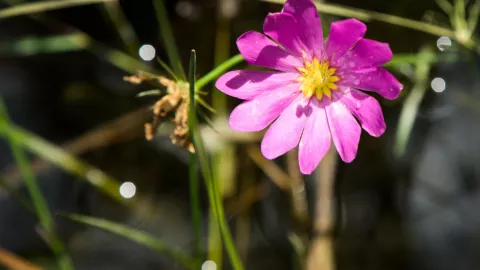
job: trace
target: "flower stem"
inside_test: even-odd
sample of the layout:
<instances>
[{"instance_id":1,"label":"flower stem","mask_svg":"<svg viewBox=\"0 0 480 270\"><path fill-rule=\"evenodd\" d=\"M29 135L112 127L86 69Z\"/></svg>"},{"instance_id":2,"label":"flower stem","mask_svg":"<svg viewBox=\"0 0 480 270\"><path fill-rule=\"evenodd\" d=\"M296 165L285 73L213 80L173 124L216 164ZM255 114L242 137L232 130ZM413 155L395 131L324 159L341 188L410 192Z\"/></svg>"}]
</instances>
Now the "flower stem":
<instances>
[{"instance_id":1,"label":"flower stem","mask_svg":"<svg viewBox=\"0 0 480 270\"><path fill-rule=\"evenodd\" d=\"M242 57L239 53L221 64L212 70L201 78L196 81L196 85L195 86L198 91L213 80L217 78L232 67L238 64L244 60L243 55Z\"/></svg>"},{"instance_id":2,"label":"flower stem","mask_svg":"<svg viewBox=\"0 0 480 270\"><path fill-rule=\"evenodd\" d=\"M195 257L200 260L201 250L201 244L200 240L201 234L201 214L199 194L199 184L197 174L197 167L195 153L190 153L189 158L189 174L190 196L193 226L194 230L194 237ZM193 138L194 136L194 131L196 127L195 104L195 84L190 82L189 89L189 100L190 104L188 120L190 137ZM195 51L192 51L189 68L189 81L194 83L195 79L196 56Z\"/></svg>"}]
</instances>

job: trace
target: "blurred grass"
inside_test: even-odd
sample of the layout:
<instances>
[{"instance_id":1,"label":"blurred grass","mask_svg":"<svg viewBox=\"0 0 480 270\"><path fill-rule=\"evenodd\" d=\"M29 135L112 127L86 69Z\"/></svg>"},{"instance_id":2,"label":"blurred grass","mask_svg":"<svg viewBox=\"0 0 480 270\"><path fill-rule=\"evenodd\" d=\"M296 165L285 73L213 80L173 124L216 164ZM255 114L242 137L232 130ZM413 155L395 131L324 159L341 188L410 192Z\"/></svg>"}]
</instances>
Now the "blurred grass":
<instances>
[{"instance_id":1,"label":"blurred grass","mask_svg":"<svg viewBox=\"0 0 480 270\"><path fill-rule=\"evenodd\" d=\"M119 1L109 1L103 4L102 10L105 17L111 22L118 34L124 45L126 50L128 51L130 55L135 56L140 46L140 42L138 37L129 21L127 19L124 13Z\"/></svg>"},{"instance_id":2,"label":"blurred grass","mask_svg":"<svg viewBox=\"0 0 480 270\"><path fill-rule=\"evenodd\" d=\"M104 230L108 232L116 234L133 241L139 244L150 248L160 253L168 256L188 269L195 270L200 269L196 267L197 264L193 258L182 252L172 249L160 239L148 233L135 229L110 221L102 219L74 214L62 214L67 218L76 222L84 224Z\"/></svg>"},{"instance_id":3,"label":"blurred grass","mask_svg":"<svg viewBox=\"0 0 480 270\"><path fill-rule=\"evenodd\" d=\"M429 47L424 47L417 56L417 62L415 68L415 77L414 79L415 83L412 89L404 101L396 131L394 150L395 155L398 157L404 154L406 148L413 128L420 104L428 88L428 78L429 80L431 66L433 62L433 49Z\"/></svg>"},{"instance_id":4,"label":"blurred grass","mask_svg":"<svg viewBox=\"0 0 480 270\"><path fill-rule=\"evenodd\" d=\"M25 130L10 123L1 125L0 136L7 138L15 138L15 140L20 146L29 150L35 154L50 162L75 175L85 178L88 182L108 196L117 201L123 203L128 202L124 198L120 196L119 191L120 183L112 177L82 161L78 158L64 150Z\"/></svg>"},{"instance_id":5,"label":"blurred grass","mask_svg":"<svg viewBox=\"0 0 480 270\"><path fill-rule=\"evenodd\" d=\"M181 79L186 80L186 76L182 64L179 52L175 44L175 39L168 18L168 14L166 10L164 5L163 0L153 0L155 10L160 29L160 33L163 41L165 44L165 48L171 65L173 70L177 76Z\"/></svg>"},{"instance_id":6,"label":"blurred grass","mask_svg":"<svg viewBox=\"0 0 480 270\"><path fill-rule=\"evenodd\" d=\"M47 204L38 184L34 173L29 163L30 163L21 146L20 138L10 133L6 133L6 141L10 146L13 156L22 176L24 180L31 199L36 213L36 215L40 222L42 232L46 242L55 254L59 269L64 270L73 270L74 268L73 263L64 246L55 231L55 225ZM2 99L0 97L0 133L3 135L10 122L7 111Z\"/></svg>"},{"instance_id":7,"label":"blurred grass","mask_svg":"<svg viewBox=\"0 0 480 270\"><path fill-rule=\"evenodd\" d=\"M51 1L39 1L31 3L27 3L18 5L12 7L6 8L0 10L0 20L17 16L26 15L31 15L37 13L49 11L59 9L72 7L91 4L100 3L111 1L117 1L115 0L53 0Z\"/></svg>"}]
</instances>

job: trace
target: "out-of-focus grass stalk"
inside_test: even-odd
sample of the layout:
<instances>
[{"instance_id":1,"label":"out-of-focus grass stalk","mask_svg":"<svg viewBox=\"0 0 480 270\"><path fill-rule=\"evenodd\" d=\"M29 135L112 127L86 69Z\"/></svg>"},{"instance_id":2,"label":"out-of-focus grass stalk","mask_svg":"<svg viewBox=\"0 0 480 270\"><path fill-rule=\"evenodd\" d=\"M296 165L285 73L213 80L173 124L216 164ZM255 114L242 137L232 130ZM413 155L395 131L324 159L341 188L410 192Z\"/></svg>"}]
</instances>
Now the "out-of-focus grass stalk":
<instances>
[{"instance_id":1,"label":"out-of-focus grass stalk","mask_svg":"<svg viewBox=\"0 0 480 270\"><path fill-rule=\"evenodd\" d=\"M58 166L71 173L82 177L88 180L88 182L110 197L120 202L125 203L127 202L118 192L121 183L97 169L87 164L64 150L25 130L10 123L10 124L1 125L0 136L15 138L16 142L20 145L25 148L46 160ZM129 200L135 200L135 197Z\"/></svg>"},{"instance_id":2,"label":"out-of-focus grass stalk","mask_svg":"<svg viewBox=\"0 0 480 270\"><path fill-rule=\"evenodd\" d=\"M244 59L242 55L239 54L232 57L221 64L199 79L197 80L196 85L196 89L199 90L205 86L209 83L214 80L220 76L232 67L244 61Z\"/></svg>"},{"instance_id":3,"label":"out-of-focus grass stalk","mask_svg":"<svg viewBox=\"0 0 480 270\"><path fill-rule=\"evenodd\" d=\"M465 38L465 36L450 29L432 24L383 13L348 7L325 3L321 3L315 2L318 12L345 17L353 17L365 21L374 20L383 22L398 26L404 27L438 36L446 36L455 40L460 44L469 49L474 50L480 53L480 43L476 40L472 38ZM263 0L261 1L273 3L283 4L286 0Z\"/></svg>"},{"instance_id":4,"label":"out-of-focus grass stalk","mask_svg":"<svg viewBox=\"0 0 480 270\"><path fill-rule=\"evenodd\" d=\"M287 167L290 180L290 193L292 204L292 210L295 223L295 232L291 235L290 239L296 251L295 253L297 265L297 269L304 269L306 251L308 244L308 238L306 229L309 223L308 212L308 206L303 178L298 165L298 149L295 148L289 151L286 156L287 160Z\"/></svg>"},{"instance_id":5,"label":"out-of-focus grass stalk","mask_svg":"<svg viewBox=\"0 0 480 270\"><path fill-rule=\"evenodd\" d=\"M188 116L192 117L191 121L191 131L193 135L192 139L195 146L195 152L198 158L207 189L210 206L214 209L218 224L227 253L235 270L243 270L244 268L239 257L226 220L224 211L222 198L217 186L217 182L213 173L209 158L207 154L197 125L196 108L192 107L194 103L190 107L191 112ZM195 51L192 51L189 70L191 70L190 74L195 74L195 61L191 59L196 57ZM189 78L189 84L196 87L194 75ZM191 92L195 93L195 89L191 89Z\"/></svg>"},{"instance_id":6,"label":"out-of-focus grass stalk","mask_svg":"<svg viewBox=\"0 0 480 270\"><path fill-rule=\"evenodd\" d=\"M107 18L111 21L114 27L117 31L121 39L127 50L133 57L136 53L140 45L139 39L130 23L127 19L118 1L110 1L103 4L102 10Z\"/></svg>"},{"instance_id":7,"label":"out-of-focus grass stalk","mask_svg":"<svg viewBox=\"0 0 480 270\"><path fill-rule=\"evenodd\" d=\"M405 151L415 120L420 104L428 88L428 82L432 60L431 61L432 48L426 47L421 50L418 56L415 73L415 83L410 93L406 98L401 111L398 125L396 131L394 150L395 156L401 156Z\"/></svg>"},{"instance_id":8,"label":"out-of-focus grass stalk","mask_svg":"<svg viewBox=\"0 0 480 270\"><path fill-rule=\"evenodd\" d=\"M173 70L181 79L186 80L185 74L177 47L175 44L175 40L168 17L163 0L153 0L157 18L159 25L162 39L165 44L166 51L168 55L169 59L171 65Z\"/></svg>"},{"instance_id":9,"label":"out-of-focus grass stalk","mask_svg":"<svg viewBox=\"0 0 480 270\"><path fill-rule=\"evenodd\" d=\"M70 270L74 269L73 264L61 241L59 239L55 231L55 225L51 214L48 208L47 203L43 195L35 178L35 174L29 164L28 158L22 150L19 140L22 139L7 133L6 140L9 144L13 155L21 174L24 179L27 189L29 193L43 232L45 235L47 244L50 246L56 257L59 269L66 270ZM6 108L1 97L0 99L0 133L4 133L5 127L9 125L9 120Z\"/></svg>"},{"instance_id":10,"label":"out-of-focus grass stalk","mask_svg":"<svg viewBox=\"0 0 480 270\"><path fill-rule=\"evenodd\" d=\"M74 214L65 214L64 216L74 221L91 226L116 234L142 245L150 248L160 253L168 256L188 269L193 270L199 269L197 266L197 262L186 254L171 248L159 238L145 232L138 230L110 221L102 219L91 217Z\"/></svg>"},{"instance_id":11,"label":"out-of-focus grass stalk","mask_svg":"<svg viewBox=\"0 0 480 270\"><path fill-rule=\"evenodd\" d=\"M60 9L78 6L91 4L100 3L111 1L116 1L114 0L53 0L51 1L40 1L31 3L27 3L16 6L6 8L0 10L0 20L17 16L26 15Z\"/></svg>"},{"instance_id":12,"label":"out-of-focus grass stalk","mask_svg":"<svg viewBox=\"0 0 480 270\"><path fill-rule=\"evenodd\" d=\"M315 270L319 269L326 270L334 270L336 269L333 233L334 223L334 186L336 167L338 156L332 142L329 150L319 165L315 172L316 188L315 216L313 224L314 230L314 237L312 240L307 257L306 270Z\"/></svg>"},{"instance_id":13,"label":"out-of-focus grass stalk","mask_svg":"<svg viewBox=\"0 0 480 270\"><path fill-rule=\"evenodd\" d=\"M195 153L189 153L189 178L190 196L192 216L192 220L194 232L193 234L194 238L195 257L196 257L200 263L201 249L201 234L202 230L201 225L201 217L199 181L197 175L197 166ZM195 82L196 56L195 51L192 51L189 67L189 110L188 121L190 138L194 137L194 131L196 127L195 102ZM199 270L199 264L195 267ZM196 147L195 142L193 142L195 149Z\"/></svg>"},{"instance_id":14,"label":"out-of-focus grass stalk","mask_svg":"<svg viewBox=\"0 0 480 270\"><path fill-rule=\"evenodd\" d=\"M154 72L154 69L137 59L121 51L109 47L95 40L84 32L77 29L74 29L78 35L71 37L67 36L67 40L83 49L89 50L100 58L104 59L120 69L130 73L135 74L139 70ZM63 25L62 23L50 18L45 17L41 14L27 14L32 18L49 27L54 28L58 25ZM12 5L18 5L24 2L23 0L2 0L5 4Z\"/></svg>"}]
</instances>

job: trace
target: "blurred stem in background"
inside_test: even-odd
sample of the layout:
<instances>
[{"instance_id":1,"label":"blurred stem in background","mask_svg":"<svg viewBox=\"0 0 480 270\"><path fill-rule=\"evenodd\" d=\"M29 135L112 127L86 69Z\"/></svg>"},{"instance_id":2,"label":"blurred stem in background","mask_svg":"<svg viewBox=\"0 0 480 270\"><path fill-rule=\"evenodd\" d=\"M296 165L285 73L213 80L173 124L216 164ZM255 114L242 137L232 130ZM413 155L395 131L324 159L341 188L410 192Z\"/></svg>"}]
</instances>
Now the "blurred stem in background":
<instances>
[{"instance_id":1,"label":"blurred stem in background","mask_svg":"<svg viewBox=\"0 0 480 270\"><path fill-rule=\"evenodd\" d=\"M309 248L309 254L307 255L306 270L336 270L333 235L334 219L334 192L335 171L338 158L335 147L331 144L330 149L322 160L315 172L316 196L315 205L314 232L314 236Z\"/></svg>"},{"instance_id":2,"label":"blurred stem in background","mask_svg":"<svg viewBox=\"0 0 480 270\"><path fill-rule=\"evenodd\" d=\"M6 127L9 123L7 111L2 99L0 97L0 135L5 136L21 174L24 180L35 210L38 219L39 219L41 227L39 232L56 256L58 267L62 270L73 270L74 268L73 263L63 244L55 231L55 226L53 218L50 212L46 201L42 194L34 173L29 163L29 160L25 154L19 142L20 138L15 136L10 133L5 133Z\"/></svg>"},{"instance_id":3,"label":"blurred stem in background","mask_svg":"<svg viewBox=\"0 0 480 270\"><path fill-rule=\"evenodd\" d=\"M153 0L154 7L155 9L160 30L160 34L165 45L170 64L174 72L180 79L185 80L187 79L183 68L179 52L175 44L175 40L168 16L163 0Z\"/></svg>"},{"instance_id":4,"label":"blurred stem in background","mask_svg":"<svg viewBox=\"0 0 480 270\"><path fill-rule=\"evenodd\" d=\"M118 34L124 45L126 50L128 51L131 56L136 56L138 50L140 46L139 39L130 23L127 19L124 13L119 1L108 1L102 6L102 10L106 17L110 20Z\"/></svg>"},{"instance_id":5,"label":"blurred stem in background","mask_svg":"<svg viewBox=\"0 0 480 270\"><path fill-rule=\"evenodd\" d=\"M433 62L432 55L433 50L429 47L424 47L418 55L415 67L415 77L413 78L415 83L412 89L404 101L400 115L396 133L394 149L394 154L398 157L403 155L407 146L420 104L428 88L428 81L430 74L430 69Z\"/></svg>"}]
</instances>

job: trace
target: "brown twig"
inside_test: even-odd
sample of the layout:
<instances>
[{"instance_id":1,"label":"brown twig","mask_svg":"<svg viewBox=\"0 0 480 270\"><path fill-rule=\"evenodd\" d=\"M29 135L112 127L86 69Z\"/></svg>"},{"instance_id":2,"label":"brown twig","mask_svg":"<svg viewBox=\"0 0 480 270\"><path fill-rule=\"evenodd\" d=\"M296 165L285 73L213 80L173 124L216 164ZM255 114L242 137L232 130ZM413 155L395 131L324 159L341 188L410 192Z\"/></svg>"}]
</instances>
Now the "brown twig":
<instances>
[{"instance_id":1,"label":"brown twig","mask_svg":"<svg viewBox=\"0 0 480 270\"><path fill-rule=\"evenodd\" d=\"M5 249L1 248L0 249L0 264L1 264L9 269L20 270L42 270L43 268L33 264L18 256Z\"/></svg>"},{"instance_id":2,"label":"brown twig","mask_svg":"<svg viewBox=\"0 0 480 270\"><path fill-rule=\"evenodd\" d=\"M246 147L247 153L250 158L265 172L279 188L286 191L290 191L290 178L288 174L287 174L278 166L272 161L264 158L259 149L258 146L251 144Z\"/></svg>"}]
</instances>

